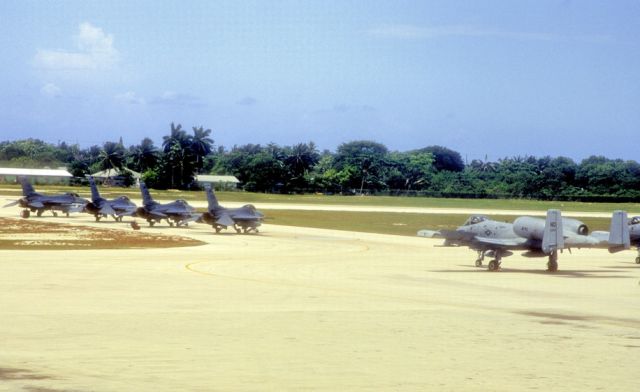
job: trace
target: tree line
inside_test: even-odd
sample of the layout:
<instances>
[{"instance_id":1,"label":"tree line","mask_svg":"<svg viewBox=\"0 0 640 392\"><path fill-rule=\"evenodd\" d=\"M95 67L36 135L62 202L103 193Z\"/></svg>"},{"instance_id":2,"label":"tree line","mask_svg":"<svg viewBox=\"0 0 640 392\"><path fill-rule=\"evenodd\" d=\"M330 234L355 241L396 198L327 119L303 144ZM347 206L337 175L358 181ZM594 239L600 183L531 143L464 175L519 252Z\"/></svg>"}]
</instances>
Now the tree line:
<instances>
[{"instance_id":1,"label":"tree line","mask_svg":"<svg viewBox=\"0 0 640 392\"><path fill-rule=\"evenodd\" d=\"M66 166L75 177L81 178L101 170L127 168L141 173L144 180L154 188L191 189L198 186L194 180L196 174L234 175L240 180L242 189L255 192L293 193L380 194L476 198L523 198L547 200L619 201L640 201L640 164L632 160L611 159L601 156L592 156L577 163L570 158L522 156L502 158L496 161L476 160L466 163L458 152L442 146L431 146L403 152L391 151L381 143L366 140L343 143L334 151L320 151L312 141L291 146L248 144L227 149L221 146L215 148L210 129L193 126L190 132L172 123L160 147L146 137L139 144L125 147L121 139L85 148L63 142L56 145L33 139L0 142L0 166L21 167ZM126 180L132 184L133 179L124 171Z\"/></svg>"}]
</instances>

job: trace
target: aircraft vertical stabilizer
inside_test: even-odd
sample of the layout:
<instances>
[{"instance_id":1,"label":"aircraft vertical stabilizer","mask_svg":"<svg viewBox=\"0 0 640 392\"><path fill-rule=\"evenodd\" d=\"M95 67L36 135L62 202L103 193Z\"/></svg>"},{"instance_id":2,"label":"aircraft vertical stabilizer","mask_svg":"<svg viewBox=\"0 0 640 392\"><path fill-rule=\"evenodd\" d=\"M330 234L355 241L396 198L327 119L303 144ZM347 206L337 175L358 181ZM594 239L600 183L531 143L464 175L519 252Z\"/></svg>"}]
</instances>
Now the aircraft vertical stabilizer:
<instances>
[{"instance_id":1,"label":"aircraft vertical stabilizer","mask_svg":"<svg viewBox=\"0 0 640 392\"><path fill-rule=\"evenodd\" d=\"M143 206L147 206L155 204L155 203L150 194L146 185L143 181L140 181L140 188L143 199Z\"/></svg>"},{"instance_id":2,"label":"aircraft vertical stabilizer","mask_svg":"<svg viewBox=\"0 0 640 392\"><path fill-rule=\"evenodd\" d=\"M619 210L613 213L611 221L609 236L609 250L611 253L630 248L630 231L628 223L627 212Z\"/></svg>"},{"instance_id":3,"label":"aircraft vertical stabilizer","mask_svg":"<svg viewBox=\"0 0 640 392\"><path fill-rule=\"evenodd\" d=\"M21 183L23 192L23 196L29 196L35 193L36 193L35 190L31 184L27 179L26 177L20 176L16 179Z\"/></svg>"},{"instance_id":4,"label":"aircraft vertical stabilizer","mask_svg":"<svg viewBox=\"0 0 640 392\"><path fill-rule=\"evenodd\" d=\"M549 254L560 249L564 248L564 237L561 213L559 210L551 209L547 211L547 213L542 243L542 250L545 254Z\"/></svg>"},{"instance_id":5,"label":"aircraft vertical stabilizer","mask_svg":"<svg viewBox=\"0 0 640 392\"><path fill-rule=\"evenodd\" d=\"M208 203L208 209L211 210L218 208L220 206L212 188L210 185L205 186L205 187Z\"/></svg>"},{"instance_id":6,"label":"aircraft vertical stabilizer","mask_svg":"<svg viewBox=\"0 0 640 392\"><path fill-rule=\"evenodd\" d=\"M94 203L98 201L100 199L100 195L94 180L92 176L91 176L88 178L91 190L91 196L92 200Z\"/></svg>"}]
</instances>

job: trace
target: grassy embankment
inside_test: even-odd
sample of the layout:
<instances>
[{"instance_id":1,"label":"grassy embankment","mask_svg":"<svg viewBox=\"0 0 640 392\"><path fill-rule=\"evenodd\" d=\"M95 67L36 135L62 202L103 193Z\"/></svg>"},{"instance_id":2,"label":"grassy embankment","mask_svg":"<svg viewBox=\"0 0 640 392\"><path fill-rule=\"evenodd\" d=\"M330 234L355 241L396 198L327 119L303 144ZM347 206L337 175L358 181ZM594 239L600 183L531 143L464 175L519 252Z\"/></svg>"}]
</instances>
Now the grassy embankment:
<instances>
[{"instance_id":1,"label":"grassy embankment","mask_svg":"<svg viewBox=\"0 0 640 392\"><path fill-rule=\"evenodd\" d=\"M619 209L635 212L640 211L640 203L591 203L569 202L548 202L531 200L459 199L448 199L416 197L362 196L290 195L281 195L241 192L218 192L217 196L223 205L225 201L253 203L267 216L265 223L390 234L414 236L417 230L425 228L434 229L453 228L463 223L467 216L456 214L434 214L371 212L272 210L260 208L260 203L366 206L383 206L437 208L449 208L545 211L550 208L557 208L563 211L596 212L609 212ZM203 191L195 192L171 190L160 191L152 190L154 198L162 200L184 199L190 201L205 201ZM85 197L90 197L89 187L43 186L36 186L37 191L45 193L75 192ZM135 199L140 199L139 190L132 188L128 189L101 187L102 196L108 198L125 195ZM609 223L606 218L580 218L593 230L607 230ZM19 197L22 192L17 185L1 184L0 194ZM498 218L505 221L512 221L516 216L503 215Z\"/></svg>"}]
</instances>

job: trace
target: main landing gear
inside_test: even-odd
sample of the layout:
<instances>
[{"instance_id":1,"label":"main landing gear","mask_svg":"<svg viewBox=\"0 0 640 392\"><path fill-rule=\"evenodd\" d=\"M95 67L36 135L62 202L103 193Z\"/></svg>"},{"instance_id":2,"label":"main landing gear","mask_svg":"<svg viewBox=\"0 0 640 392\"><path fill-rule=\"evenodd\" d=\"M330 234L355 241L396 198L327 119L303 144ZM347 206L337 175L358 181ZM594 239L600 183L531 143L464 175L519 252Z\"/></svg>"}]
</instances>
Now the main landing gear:
<instances>
[{"instance_id":1,"label":"main landing gear","mask_svg":"<svg viewBox=\"0 0 640 392\"><path fill-rule=\"evenodd\" d=\"M495 258L490 261L488 265L488 271L496 271L500 269L502 254L502 252L498 250L494 251Z\"/></svg>"},{"instance_id":2,"label":"main landing gear","mask_svg":"<svg viewBox=\"0 0 640 392\"><path fill-rule=\"evenodd\" d=\"M640 264L640 245L637 250L638 250L638 255L635 259L635 263L638 264Z\"/></svg>"},{"instance_id":3,"label":"main landing gear","mask_svg":"<svg viewBox=\"0 0 640 392\"><path fill-rule=\"evenodd\" d=\"M558 269L558 263L557 261L558 257L557 250L553 250L549 255L549 260L547 264L547 271L552 272L556 272Z\"/></svg>"},{"instance_id":4,"label":"main landing gear","mask_svg":"<svg viewBox=\"0 0 640 392\"><path fill-rule=\"evenodd\" d=\"M478 255L477 259L475 261L475 265L476 267L480 267L484 264L482 263L485 257L485 251L477 251Z\"/></svg>"}]
</instances>

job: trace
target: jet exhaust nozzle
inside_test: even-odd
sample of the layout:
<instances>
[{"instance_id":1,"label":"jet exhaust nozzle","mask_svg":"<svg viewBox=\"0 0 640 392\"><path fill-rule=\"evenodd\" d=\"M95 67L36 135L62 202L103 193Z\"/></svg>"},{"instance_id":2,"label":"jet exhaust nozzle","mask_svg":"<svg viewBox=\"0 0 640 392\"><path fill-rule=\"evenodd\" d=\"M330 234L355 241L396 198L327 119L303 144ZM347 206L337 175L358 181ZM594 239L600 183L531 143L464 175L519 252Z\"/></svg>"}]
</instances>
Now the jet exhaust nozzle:
<instances>
[{"instance_id":1,"label":"jet exhaust nozzle","mask_svg":"<svg viewBox=\"0 0 640 392\"><path fill-rule=\"evenodd\" d=\"M143 219L147 219L149 215L147 211L144 207L138 207L135 212L135 216Z\"/></svg>"}]
</instances>

